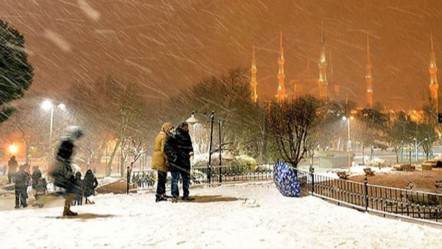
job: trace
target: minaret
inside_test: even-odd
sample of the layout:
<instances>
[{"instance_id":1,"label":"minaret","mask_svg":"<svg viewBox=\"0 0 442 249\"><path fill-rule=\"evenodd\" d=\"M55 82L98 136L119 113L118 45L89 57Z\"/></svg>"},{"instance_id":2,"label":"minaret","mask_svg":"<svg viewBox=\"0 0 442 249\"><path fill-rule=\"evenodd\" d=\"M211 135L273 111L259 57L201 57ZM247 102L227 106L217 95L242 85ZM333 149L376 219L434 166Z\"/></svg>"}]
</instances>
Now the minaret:
<instances>
[{"instance_id":1,"label":"minaret","mask_svg":"<svg viewBox=\"0 0 442 249\"><path fill-rule=\"evenodd\" d=\"M366 75L365 77L367 89L366 87L367 108L371 108L373 107L373 91L372 84L373 80L372 75L372 67L370 54L369 37L368 32L367 35L367 63L365 67L366 67Z\"/></svg>"},{"instance_id":2,"label":"minaret","mask_svg":"<svg viewBox=\"0 0 442 249\"><path fill-rule=\"evenodd\" d=\"M437 112L438 110L438 90L437 73L436 56L434 50L433 42L433 38L431 34L430 41L431 50L430 55L430 62L429 66L430 82L429 88L430 92L430 103L434 108Z\"/></svg>"},{"instance_id":3,"label":"minaret","mask_svg":"<svg viewBox=\"0 0 442 249\"><path fill-rule=\"evenodd\" d=\"M280 39L280 59L279 57L278 62L279 68L277 77L278 79L278 87L276 97L277 101L281 103L282 102L284 102L287 98L287 96L285 88L285 83L284 64L285 62L283 53L282 38L282 32L281 30Z\"/></svg>"},{"instance_id":4,"label":"minaret","mask_svg":"<svg viewBox=\"0 0 442 249\"><path fill-rule=\"evenodd\" d=\"M251 88L251 100L256 103L258 98L257 91L257 83L256 76L257 70L256 66L255 53L255 46L253 46L252 59L251 74L250 86Z\"/></svg>"},{"instance_id":5,"label":"minaret","mask_svg":"<svg viewBox=\"0 0 442 249\"><path fill-rule=\"evenodd\" d=\"M325 39L323 30L321 30L321 35L320 48L321 46L320 56L318 64L319 70L319 78L318 82L319 92L319 99L324 100L328 98L328 91L327 93L328 87L328 83L326 75L327 64L326 57Z\"/></svg>"}]
</instances>

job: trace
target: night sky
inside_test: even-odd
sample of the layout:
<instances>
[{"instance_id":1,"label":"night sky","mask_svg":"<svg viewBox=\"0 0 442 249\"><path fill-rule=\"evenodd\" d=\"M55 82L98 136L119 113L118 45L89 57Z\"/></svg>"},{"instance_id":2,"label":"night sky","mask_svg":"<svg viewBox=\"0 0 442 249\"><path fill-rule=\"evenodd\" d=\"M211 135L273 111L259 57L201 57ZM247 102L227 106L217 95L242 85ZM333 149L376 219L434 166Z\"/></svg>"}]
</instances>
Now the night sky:
<instances>
[{"instance_id":1,"label":"night sky","mask_svg":"<svg viewBox=\"0 0 442 249\"><path fill-rule=\"evenodd\" d=\"M135 83L145 85L145 95L151 98L176 94L209 75L218 75L230 69L240 67L249 69L251 65L252 45L256 46L258 93L260 97L268 98L276 94L279 48L279 33L283 31L286 78L286 86L290 94L292 90L291 79L318 76L319 45L322 25L324 31L329 64L328 77L331 83L339 85L343 96L362 105L365 101L366 32L370 35L373 76L374 101L383 103L386 108L414 109L421 107L428 95L429 75L428 70L430 47L430 35L433 34L434 46L440 69L442 71L442 0L295 0L291 1L259 0L178 0L174 1L140 0L0 0L0 17L24 34L30 61L34 67L35 77L30 92L56 93L59 97L68 93L68 86L72 84L90 84L97 79L111 75L125 84Z\"/></svg>"}]
</instances>

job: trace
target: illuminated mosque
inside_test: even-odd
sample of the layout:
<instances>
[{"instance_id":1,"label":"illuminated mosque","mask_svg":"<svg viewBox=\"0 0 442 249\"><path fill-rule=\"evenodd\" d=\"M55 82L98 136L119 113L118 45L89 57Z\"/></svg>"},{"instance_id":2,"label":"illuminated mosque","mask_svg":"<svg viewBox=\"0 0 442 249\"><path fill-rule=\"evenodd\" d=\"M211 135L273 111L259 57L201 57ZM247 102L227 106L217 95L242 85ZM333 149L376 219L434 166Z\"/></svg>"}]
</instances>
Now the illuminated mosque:
<instances>
[{"instance_id":1,"label":"illuminated mosque","mask_svg":"<svg viewBox=\"0 0 442 249\"><path fill-rule=\"evenodd\" d=\"M309 94L323 100L340 100L340 85L332 81L327 78L328 60L326 53L326 45L324 33L325 32L321 31L320 46L320 50L318 64L318 76L308 65L307 70L290 80L289 84L293 86L293 92L289 94L286 88L286 76L284 70L285 58L284 60L283 34L281 30L280 37L279 57L277 61L278 65L277 81L278 83L275 98L278 102L283 102L287 100L290 95L294 98L304 95ZM431 35L430 40L430 53L429 72L430 76L429 93L429 103L433 106L434 110L438 110L438 91L436 56L434 50L433 39ZM373 86L372 65L370 51L369 35L367 33L366 50L365 79L366 88L365 93L365 101L364 108L373 108L373 101L374 91ZM257 103L258 99L257 85L258 87L257 75L258 69L256 64L255 47L253 47L252 54L252 63L250 72L251 100Z\"/></svg>"}]
</instances>

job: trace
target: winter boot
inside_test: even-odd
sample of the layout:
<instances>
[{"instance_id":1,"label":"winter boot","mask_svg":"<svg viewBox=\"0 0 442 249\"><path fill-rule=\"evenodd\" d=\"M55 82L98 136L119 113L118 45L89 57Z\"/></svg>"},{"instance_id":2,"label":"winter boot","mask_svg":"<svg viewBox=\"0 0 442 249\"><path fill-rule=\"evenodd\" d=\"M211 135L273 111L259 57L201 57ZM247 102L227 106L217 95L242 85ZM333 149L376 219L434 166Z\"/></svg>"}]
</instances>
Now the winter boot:
<instances>
[{"instance_id":1,"label":"winter boot","mask_svg":"<svg viewBox=\"0 0 442 249\"><path fill-rule=\"evenodd\" d=\"M195 199L195 198L188 196L184 197L182 197L182 200L185 201L194 201Z\"/></svg>"},{"instance_id":2,"label":"winter boot","mask_svg":"<svg viewBox=\"0 0 442 249\"><path fill-rule=\"evenodd\" d=\"M74 216L78 215L78 213L71 211L70 208L72 202L75 197L75 195L73 194L67 194L65 198L65 203L63 212L63 216Z\"/></svg>"},{"instance_id":3,"label":"winter boot","mask_svg":"<svg viewBox=\"0 0 442 249\"><path fill-rule=\"evenodd\" d=\"M167 199L162 195L156 194L156 197L155 202L166 201Z\"/></svg>"}]
</instances>

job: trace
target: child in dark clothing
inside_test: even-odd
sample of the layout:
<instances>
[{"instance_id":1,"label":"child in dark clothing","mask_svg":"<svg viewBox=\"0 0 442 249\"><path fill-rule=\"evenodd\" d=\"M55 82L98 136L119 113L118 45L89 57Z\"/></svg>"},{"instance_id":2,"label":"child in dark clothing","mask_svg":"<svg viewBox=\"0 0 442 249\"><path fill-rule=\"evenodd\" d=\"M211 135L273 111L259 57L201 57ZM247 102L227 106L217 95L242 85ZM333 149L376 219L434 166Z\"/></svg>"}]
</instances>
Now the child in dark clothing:
<instances>
[{"instance_id":1,"label":"child in dark clothing","mask_svg":"<svg viewBox=\"0 0 442 249\"><path fill-rule=\"evenodd\" d=\"M44 196L46 196L47 192L47 182L45 178L39 178L37 183L34 188L36 201L35 202L33 205L33 206L37 206L41 209L44 205Z\"/></svg>"},{"instance_id":2,"label":"child in dark clothing","mask_svg":"<svg viewBox=\"0 0 442 249\"><path fill-rule=\"evenodd\" d=\"M76 193L76 196L74 200L73 201L72 205L82 205L82 201L84 192L84 188L83 186L84 184L82 179L81 178L81 172L76 172L75 177L75 183L77 187L78 185L78 193Z\"/></svg>"},{"instance_id":3,"label":"child in dark clothing","mask_svg":"<svg viewBox=\"0 0 442 249\"><path fill-rule=\"evenodd\" d=\"M37 185L39 180L42 176L42 174L40 170L39 171L39 166L35 166L34 168L33 166L33 172L31 176L32 182L32 189L35 189L36 185Z\"/></svg>"},{"instance_id":4,"label":"child in dark clothing","mask_svg":"<svg viewBox=\"0 0 442 249\"><path fill-rule=\"evenodd\" d=\"M91 170L87 170L87 171L84 178L84 195L86 199L85 200L85 204L94 204L94 201L87 198L94 195L95 195L95 189L98 185L98 183L97 179L94 175Z\"/></svg>"}]
</instances>

